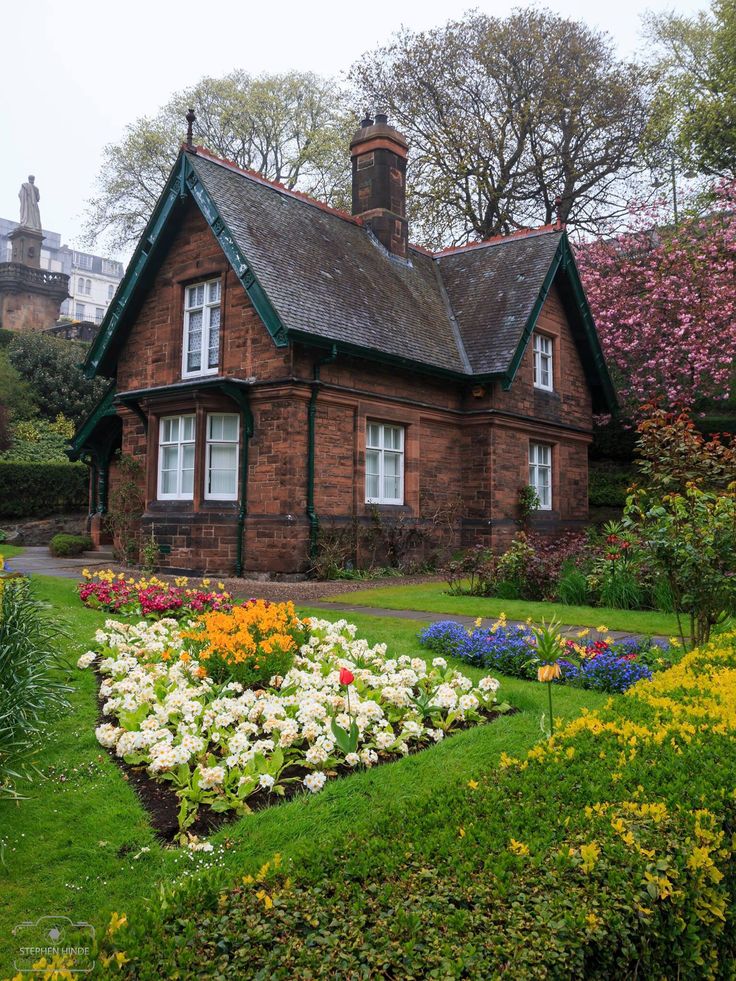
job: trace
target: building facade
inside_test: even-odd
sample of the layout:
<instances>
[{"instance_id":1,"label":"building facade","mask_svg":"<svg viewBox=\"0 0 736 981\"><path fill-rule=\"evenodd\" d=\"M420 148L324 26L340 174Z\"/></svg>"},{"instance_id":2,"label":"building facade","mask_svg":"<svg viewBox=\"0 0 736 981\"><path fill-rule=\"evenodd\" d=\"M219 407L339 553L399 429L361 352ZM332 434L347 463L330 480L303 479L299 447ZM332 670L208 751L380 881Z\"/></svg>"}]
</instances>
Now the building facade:
<instances>
[{"instance_id":1,"label":"building facade","mask_svg":"<svg viewBox=\"0 0 736 981\"><path fill-rule=\"evenodd\" d=\"M124 273L124 265L119 261L72 249L62 243L60 233L44 230L40 254L40 268L48 272L65 274L69 277L68 296L61 305L60 317L100 325ZM11 233L18 227L18 222L0 218L0 262L11 261L12 249ZM42 327L50 327L50 323L43 323Z\"/></svg>"},{"instance_id":2,"label":"building facade","mask_svg":"<svg viewBox=\"0 0 736 981\"><path fill-rule=\"evenodd\" d=\"M325 528L354 531L356 560L361 563L362 530L380 523L400 523L428 535L441 524L450 545L505 546L517 528L519 490L531 483L540 502L532 523L546 534L584 524L587 518L587 455L594 413L613 409L615 398L564 228L553 225L433 254L409 243L404 196L407 143L382 115L363 121L351 144L353 164L353 215L344 214L214 157L202 148L185 146L88 357L87 373L111 378L109 394L75 436L74 453L90 463L91 527L98 537L111 486L122 479L115 452L137 462L145 508L140 523L162 546L162 564L172 569L242 574L304 572L314 560Z\"/></svg>"}]
</instances>

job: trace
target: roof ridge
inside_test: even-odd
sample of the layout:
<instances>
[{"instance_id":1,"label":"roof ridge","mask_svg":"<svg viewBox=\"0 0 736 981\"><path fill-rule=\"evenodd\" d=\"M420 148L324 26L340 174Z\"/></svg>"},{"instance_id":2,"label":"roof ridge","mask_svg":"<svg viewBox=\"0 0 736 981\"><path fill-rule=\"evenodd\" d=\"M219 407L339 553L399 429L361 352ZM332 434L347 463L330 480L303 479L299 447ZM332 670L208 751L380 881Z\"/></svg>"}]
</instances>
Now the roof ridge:
<instances>
[{"instance_id":1,"label":"roof ridge","mask_svg":"<svg viewBox=\"0 0 736 981\"><path fill-rule=\"evenodd\" d=\"M219 165L232 170L262 185L273 189L287 196L300 200L325 212L336 216L355 225L362 226L363 222L360 217L351 215L344 211L333 207L303 192L288 188L280 182L272 180L252 169L242 167L233 161L217 156L205 147L198 145L192 148L193 155L207 159Z\"/></svg>"},{"instance_id":2,"label":"roof ridge","mask_svg":"<svg viewBox=\"0 0 736 981\"><path fill-rule=\"evenodd\" d=\"M513 240L533 237L554 232L561 232L565 230L554 224L547 224L533 228L520 229L514 232L490 237L486 239L457 246L450 247L430 254L437 258L460 252L495 246Z\"/></svg>"}]
</instances>

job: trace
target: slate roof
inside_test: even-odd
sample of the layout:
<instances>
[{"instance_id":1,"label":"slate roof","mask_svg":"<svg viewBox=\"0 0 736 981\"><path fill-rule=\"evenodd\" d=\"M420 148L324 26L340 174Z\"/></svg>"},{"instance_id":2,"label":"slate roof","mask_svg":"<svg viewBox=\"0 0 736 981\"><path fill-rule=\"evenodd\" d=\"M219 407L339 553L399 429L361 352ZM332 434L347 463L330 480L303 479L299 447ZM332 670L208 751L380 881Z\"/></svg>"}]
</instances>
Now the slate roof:
<instances>
[{"instance_id":1,"label":"slate roof","mask_svg":"<svg viewBox=\"0 0 736 981\"><path fill-rule=\"evenodd\" d=\"M362 225L253 178L199 154L189 159L287 330L347 343L459 373L468 372L460 343L454 335L431 255L414 252L410 264L391 257Z\"/></svg>"},{"instance_id":2,"label":"slate roof","mask_svg":"<svg viewBox=\"0 0 736 981\"><path fill-rule=\"evenodd\" d=\"M521 237L512 237L493 243L440 254L437 260L446 291L460 331L473 374L493 374L507 371L516 351L524 328L533 311L545 279L555 258L563 232L547 230Z\"/></svg>"},{"instance_id":3,"label":"slate roof","mask_svg":"<svg viewBox=\"0 0 736 981\"><path fill-rule=\"evenodd\" d=\"M144 287L166 247L164 229L190 189L277 344L313 340L323 346L334 342L341 350L459 378L496 377L510 385L554 275L563 277L573 331L587 372L598 412L615 408L615 396L565 232L550 226L433 254L412 245L408 262L387 252L362 221L197 149L181 154L86 360L86 374L115 374L115 362Z\"/></svg>"}]
</instances>

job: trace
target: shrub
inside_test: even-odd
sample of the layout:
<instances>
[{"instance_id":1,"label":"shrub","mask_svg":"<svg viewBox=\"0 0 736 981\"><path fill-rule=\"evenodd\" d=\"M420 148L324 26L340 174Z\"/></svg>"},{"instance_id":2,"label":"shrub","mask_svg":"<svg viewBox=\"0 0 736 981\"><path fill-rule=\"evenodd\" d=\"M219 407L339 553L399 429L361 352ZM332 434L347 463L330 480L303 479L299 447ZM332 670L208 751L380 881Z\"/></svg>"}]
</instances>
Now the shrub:
<instances>
[{"instance_id":1,"label":"shrub","mask_svg":"<svg viewBox=\"0 0 736 981\"><path fill-rule=\"evenodd\" d=\"M10 363L32 387L41 416L52 421L61 413L78 425L83 421L102 397L109 383L101 378L90 380L86 378L80 366L84 359L89 345L37 333L16 334L7 350Z\"/></svg>"},{"instance_id":2,"label":"shrub","mask_svg":"<svg viewBox=\"0 0 736 981\"><path fill-rule=\"evenodd\" d=\"M594 507L610 507L624 509L628 488L634 481L636 475L633 467L621 464L591 462L589 470L589 488L588 492L589 504Z\"/></svg>"},{"instance_id":3,"label":"shrub","mask_svg":"<svg viewBox=\"0 0 736 981\"><path fill-rule=\"evenodd\" d=\"M92 539L88 536L61 533L54 536L51 541L49 547L51 554L58 557L69 556L77 556L88 550L92 549L93 545Z\"/></svg>"},{"instance_id":4,"label":"shrub","mask_svg":"<svg viewBox=\"0 0 736 981\"><path fill-rule=\"evenodd\" d=\"M12 428L11 446L0 455L0 460L18 463L70 463L66 452L68 441L73 434L73 424L63 416L59 416L55 422L37 419L17 422Z\"/></svg>"},{"instance_id":5,"label":"shrub","mask_svg":"<svg viewBox=\"0 0 736 981\"><path fill-rule=\"evenodd\" d=\"M557 586L557 595L561 603L571 605L587 605L590 599L587 579L583 572L573 566L567 569L562 575Z\"/></svg>"},{"instance_id":6,"label":"shrub","mask_svg":"<svg viewBox=\"0 0 736 981\"><path fill-rule=\"evenodd\" d=\"M14 785L19 777L27 777L32 769L33 758L43 740L48 725L55 715L67 706L66 694L70 689L59 679L57 669L63 664L57 650L61 628L32 597L28 580L21 578L0 579L0 795L15 796Z\"/></svg>"},{"instance_id":7,"label":"shrub","mask_svg":"<svg viewBox=\"0 0 736 981\"><path fill-rule=\"evenodd\" d=\"M80 463L12 463L0 461L0 518L19 518L48 515L56 512L84 510L88 504L88 468Z\"/></svg>"},{"instance_id":8,"label":"shrub","mask_svg":"<svg viewBox=\"0 0 736 981\"><path fill-rule=\"evenodd\" d=\"M688 981L733 977L736 972L736 868L733 839L736 803L730 789L736 769L735 716L736 634L687 656L675 667L635 686L629 695L571 722L519 760L505 755L464 771L451 789L382 800L369 826L315 848L312 839L291 847L288 865L256 854L233 882L233 872L214 871L171 890L163 901L128 916L131 925L103 944L106 957L125 949L124 977L276 978L327 977L463 978L477 980L509 976L522 981L549 979L676 978Z\"/></svg>"}]
</instances>

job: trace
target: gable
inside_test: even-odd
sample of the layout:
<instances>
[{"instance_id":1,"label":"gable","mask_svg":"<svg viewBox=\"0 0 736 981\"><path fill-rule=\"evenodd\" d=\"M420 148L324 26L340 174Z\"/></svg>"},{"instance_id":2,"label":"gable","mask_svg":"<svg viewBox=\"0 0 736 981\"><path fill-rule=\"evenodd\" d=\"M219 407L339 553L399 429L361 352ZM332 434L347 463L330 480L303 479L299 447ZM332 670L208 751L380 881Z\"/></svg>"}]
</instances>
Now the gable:
<instances>
[{"instance_id":1,"label":"gable","mask_svg":"<svg viewBox=\"0 0 736 981\"><path fill-rule=\"evenodd\" d=\"M194 202L276 347L296 340L456 379L499 380L510 385L549 288L560 270L569 281L564 289L599 412L615 406L615 397L564 231L547 228L436 255L412 247L409 262L389 255L361 222L199 151L180 156L85 364L87 373L113 375L124 342L157 269L161 266L185 213L185 203Z\"/></svg>"}]
</instances>

